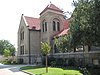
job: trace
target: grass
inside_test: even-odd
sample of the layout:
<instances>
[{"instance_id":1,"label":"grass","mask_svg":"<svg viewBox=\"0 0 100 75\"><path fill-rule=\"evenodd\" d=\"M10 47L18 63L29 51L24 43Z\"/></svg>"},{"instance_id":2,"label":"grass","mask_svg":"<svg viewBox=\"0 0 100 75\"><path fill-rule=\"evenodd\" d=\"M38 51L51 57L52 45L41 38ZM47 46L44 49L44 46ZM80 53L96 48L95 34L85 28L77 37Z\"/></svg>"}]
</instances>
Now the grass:
<instances>
[{"instance_id":1,"label":"grass","mask_svg":"<svg viewBox=\"0 0 100 75\"><path fill-rule=\"evenodd\" d=\"M44 67L37 67L29 66L25 66L27 67L23 67L20 69L26 72L32 73L36 75L83 75L83 74L79 72L81 71L75 70L67 70L60 68L55 68L49 67L48 69L48 73L46 73L46 71Z\"/></svg>"}]
</instances>

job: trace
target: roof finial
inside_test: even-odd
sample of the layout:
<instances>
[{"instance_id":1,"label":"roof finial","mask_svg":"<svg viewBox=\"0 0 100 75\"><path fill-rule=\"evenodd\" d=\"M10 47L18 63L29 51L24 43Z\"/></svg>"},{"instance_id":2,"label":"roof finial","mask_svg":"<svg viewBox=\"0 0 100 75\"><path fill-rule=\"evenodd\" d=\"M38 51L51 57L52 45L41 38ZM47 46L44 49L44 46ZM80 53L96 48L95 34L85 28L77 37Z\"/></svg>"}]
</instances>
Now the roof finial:
<instances>
[{"instance_id":1,"label":"roof finial","mask_svg":"<svg viewBox=\"0 0 100 75\"><path fill-rule=\"evenodd\" d=\"M52 2L50 0L50 4L52 4Z\"/></svg>"}]
</instances>

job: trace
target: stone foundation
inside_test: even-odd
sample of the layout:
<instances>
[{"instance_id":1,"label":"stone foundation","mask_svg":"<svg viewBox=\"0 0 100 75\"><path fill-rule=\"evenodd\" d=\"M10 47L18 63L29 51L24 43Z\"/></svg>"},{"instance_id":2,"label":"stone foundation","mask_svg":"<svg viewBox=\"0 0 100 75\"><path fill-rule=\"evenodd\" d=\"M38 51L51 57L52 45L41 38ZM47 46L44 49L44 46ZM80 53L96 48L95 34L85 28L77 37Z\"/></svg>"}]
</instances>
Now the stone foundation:
<instances>
[{"instance_id":1,"label":"stone foundation","mask_svg":"<svg viewBox=\"0 0 100 75\"><path fill-rule=\"evenodd\" d=\"M90 52L85 53L87 52L80 52L66 53L56 53L50 56L53 56L55 58L64 58L68 59L73 58L77 61L79 62L79 61L83 60L85 62L82 62L86 65L90 64L99 65L100 65L100 51L96 52L98 51L93 51L95 52L92 51Z\"/></svg>"},{"instance_id":2,"label":"stone foundation","mask_svg":"<svg viewBox=\"0 0 100 75\"><path fill-rule=\"evenodd\" d=\"M35 65L41 64L42 60L40 56L36 55L32 55L30 56L31 60L30 59L32 65L33 64L37 64ZM29 64L29 56L25 55L21 56L17 56L18 63L25 64Z\"/></svg>"}]
</instances>

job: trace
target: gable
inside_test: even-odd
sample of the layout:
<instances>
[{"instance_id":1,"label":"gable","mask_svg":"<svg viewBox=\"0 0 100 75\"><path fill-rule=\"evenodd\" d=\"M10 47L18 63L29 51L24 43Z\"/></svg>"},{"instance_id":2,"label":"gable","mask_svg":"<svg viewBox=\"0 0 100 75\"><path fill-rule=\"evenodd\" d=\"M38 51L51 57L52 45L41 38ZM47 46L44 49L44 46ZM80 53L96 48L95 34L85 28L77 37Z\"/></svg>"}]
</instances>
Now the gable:
<instances>
[{"instance_id":1,"label":"gable","mask_svg":"<svg viewBox=\"0 0 100 75\"><path fill-rule=\"evenodd\" d=\"M53 4L51 3L48 5L47 6L40 14L40 15L49 9L50 10L56 11L62 13L64 12L56 6Z\"/></svg>"},{"instance_id":2,"label":"gable","mask_svg":"<svg viewBox=\"0 0 100 75\"><path fill-rule=\"evenodd\" d=\"M25 20L24 22L23 14L22 14L20 22L18 31L21 32L19 31L25 28L27 28L26 25Z\"/></svg>"}]
</instances>

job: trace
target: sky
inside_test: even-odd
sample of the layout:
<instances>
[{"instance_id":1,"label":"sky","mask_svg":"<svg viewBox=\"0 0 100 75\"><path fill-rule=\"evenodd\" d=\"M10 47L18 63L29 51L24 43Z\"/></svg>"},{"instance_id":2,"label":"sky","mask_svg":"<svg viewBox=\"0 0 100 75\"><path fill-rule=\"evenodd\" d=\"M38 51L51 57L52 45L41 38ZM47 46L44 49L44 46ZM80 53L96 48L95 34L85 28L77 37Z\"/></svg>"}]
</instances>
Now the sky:
<instances>
[{"instance_id":1,"label":"sky","mask_svg":"<svg viewBox=\"0 0 100 75\"><path fill-rule=\"evenodd\" d=\"M20 22L21 16L23 13L25 16L36 17L34 18L39 18L40 14L39 16L40 13L50 2L55 5L61 9L65 12L70 11L68 12L72 12L74 8L72 5L73 0L0 0L0 40L9 40L9 42L15 46L17 49L17 34Z\"/></svg>"}]
</instances>

